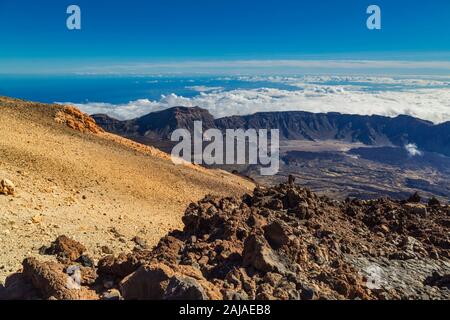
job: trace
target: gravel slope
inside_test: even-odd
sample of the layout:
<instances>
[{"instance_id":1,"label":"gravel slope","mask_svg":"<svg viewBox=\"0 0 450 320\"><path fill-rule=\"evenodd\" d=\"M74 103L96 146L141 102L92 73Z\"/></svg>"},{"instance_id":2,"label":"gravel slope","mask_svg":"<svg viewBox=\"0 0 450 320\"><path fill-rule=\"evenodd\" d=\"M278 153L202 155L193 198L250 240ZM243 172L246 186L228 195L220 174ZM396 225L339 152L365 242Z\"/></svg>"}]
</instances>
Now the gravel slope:
<instances>
[{"instance_id":1,"label":"gravel slope","mask_svg":"<svg viewBox=\"0 0 450 320\"><path fill-rule=\"evenodd\" d=\"M0 241L2 245L0 256L0 282L10 273L19 269L22 261L26 256L37 256L40 247L63 233L83 243L96 258L103 251L131 250L135 244L131 239L137 235L152 246L168 231L182 227L181 218L187 205L210 193L217 195L239 195L253 189L253 183L220 170L208 170L198 167L173 165L167 155L154 148L143 146L97 129L90 119L76 110L59 106L41 104L0 97L0 179L10 179L16 187L15 195L0 195Z\"/></svg>"}]
</instances>

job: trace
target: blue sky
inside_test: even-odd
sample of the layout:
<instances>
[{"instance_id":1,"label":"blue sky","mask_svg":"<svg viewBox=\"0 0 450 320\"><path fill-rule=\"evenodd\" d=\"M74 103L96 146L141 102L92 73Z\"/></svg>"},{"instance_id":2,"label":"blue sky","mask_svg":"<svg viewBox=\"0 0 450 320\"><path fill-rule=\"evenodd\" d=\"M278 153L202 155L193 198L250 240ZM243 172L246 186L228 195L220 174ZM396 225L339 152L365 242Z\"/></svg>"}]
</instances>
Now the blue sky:
<instances>
[{"instance_id":1,"label":"blue sky","mask_svg":"<svg viewBox=\"0 0 450 320\"><path fill-rule=\"evenodd\" d=\"M58 73L95 70L102 72L121 70L125 72L129 66L146 64L149 70L163 71L168 66L157 63L175 63L176 67L189 61L220 61L315 60L359 60L450 61L450 0L420 0L347 0L343 1L329 0L306 1L296 0L149 0L73 0L69 1L57 0L0 0L0 73ZM66 27L66 7L71 4L80 5L82 12L82 31L69 31ZM366 8L371 4L378 4L382 10L382 31L371 31L366 28Z\"/></svg>"}]
</instances>

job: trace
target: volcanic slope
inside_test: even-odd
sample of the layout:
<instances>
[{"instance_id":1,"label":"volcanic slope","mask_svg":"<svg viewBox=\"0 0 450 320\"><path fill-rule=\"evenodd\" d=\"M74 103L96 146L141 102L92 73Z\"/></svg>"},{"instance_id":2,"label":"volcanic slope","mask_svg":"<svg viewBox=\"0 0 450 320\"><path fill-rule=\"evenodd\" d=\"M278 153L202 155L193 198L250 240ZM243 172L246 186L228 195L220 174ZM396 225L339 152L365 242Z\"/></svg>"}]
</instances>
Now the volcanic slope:
<instances>
[{"instance_id":1,"label":"volcanic slope","mask_svg":"<svg viewBox=\"0 0 450 320\"><path fill-rule=\"evenodd\" d=\"M137 242L151 246L170 230L182 227L181 218L188 204L210 194L225 196L240 195L254 188L254 183L220 170L210 170L191 165L174 166L168 155L158 150L103 131L92 118L69 106L41 104L0 96L0 180L14 183L14 195L0 195L0 241L2 245L0 256L0 282L8 273L18 270L24 257L38 255L40 247L61 234L66 234L86 245L95 257L105 253L133 249Z\"/></svg>"}]
</instances>

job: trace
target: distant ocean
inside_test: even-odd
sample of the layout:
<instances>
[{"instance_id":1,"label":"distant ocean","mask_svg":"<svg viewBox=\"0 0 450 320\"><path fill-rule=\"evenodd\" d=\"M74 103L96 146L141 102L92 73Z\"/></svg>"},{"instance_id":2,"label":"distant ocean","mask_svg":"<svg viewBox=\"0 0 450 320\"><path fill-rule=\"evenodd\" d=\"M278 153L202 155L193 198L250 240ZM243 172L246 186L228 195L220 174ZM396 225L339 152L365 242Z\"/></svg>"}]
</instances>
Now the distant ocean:
<instances>
[{"instance_id":1,"label":"distant ocean","mask_svg":"<svg viewBox=\"0 0 450 320\"><path fill-rule=\"evenodd\" d=\"M297 90L298 88L285 84L262 80L258 81L248 81L237 77L203 76L176 77L170 76L100 76L80 75L60 76L21 76L0 75L0 95L9 96L29 100L48 103L61 102L69 102L80 104L92 102L100 102L114 104L121 104L140 99L159 100L162 95L174 94L189 98L195 97L202 92L210 92L216 90L254 89L264 87L288 90Z\"/></svg>"},{"instance_id":2,"label":"distant ocean","mask_svg":"<svg viewBox=\"0 0 450 320\"><path fill-rule=\"evenodd\" d=\"M402 76L339 75L257 76L204 76L135 76L113 75L25 76L0 75L0 95L8 96L47 103L67 103L74 104L86 113L105 113L119 119L128 119L173 106L197 106L207 109L216 117L250 114L258 112L297 110L316 112L336 112L356 114L394 116L404 114L439 123L450 120L450 77Z\"/></svg>"}]
</instances>

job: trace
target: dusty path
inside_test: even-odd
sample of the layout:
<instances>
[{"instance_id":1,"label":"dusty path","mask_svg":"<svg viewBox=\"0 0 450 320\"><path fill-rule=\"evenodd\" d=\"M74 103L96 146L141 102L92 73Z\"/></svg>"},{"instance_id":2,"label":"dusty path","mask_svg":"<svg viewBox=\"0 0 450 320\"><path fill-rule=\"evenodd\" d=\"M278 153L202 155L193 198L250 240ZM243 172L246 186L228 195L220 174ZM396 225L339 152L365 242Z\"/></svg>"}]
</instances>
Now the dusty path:
<instances>
[{"instance_id":1,"label":"dusty path","mask_svg":"<svg viewBox=\"0 0 450 320\"><path fill-rule=\"evenodd\" d=\"M25 256L38 256L41 245L47 245L59 235L64 234L85 244L90 252L100 256L103 245L114 251L131 250L136 244L131 240L135 236L140 236L152 247L168 230L181 227L181 216L189 203L198 200L208 193L220 195L240 194L252 190L253 184L223 171L215 171L192 167L173 165L166 155L153 148L144 147L108 133L83 133L56 122L55 118L62 107L36 104L0 97L0 180L5 178L14 182L17 191L14 196L0 196L0 282L8 274L20 268L20 264Z\"/></svg>"}]
</instances>

